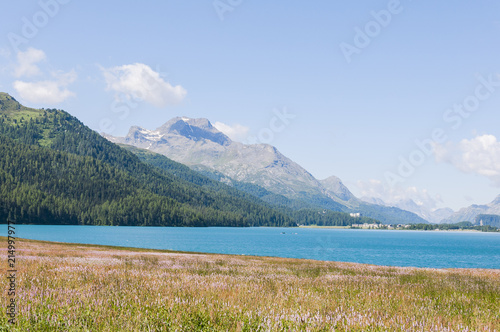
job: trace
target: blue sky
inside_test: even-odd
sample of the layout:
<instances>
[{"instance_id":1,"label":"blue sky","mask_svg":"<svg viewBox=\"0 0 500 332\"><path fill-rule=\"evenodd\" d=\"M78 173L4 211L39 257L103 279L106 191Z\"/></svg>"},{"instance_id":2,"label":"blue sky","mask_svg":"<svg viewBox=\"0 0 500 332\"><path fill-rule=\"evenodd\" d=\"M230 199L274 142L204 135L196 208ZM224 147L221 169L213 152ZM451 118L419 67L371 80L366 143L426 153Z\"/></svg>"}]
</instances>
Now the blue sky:
<instances>
[{"instance_id":1,"label":"blue sky","mask_svg":"<svg viewBox=\"0 0 500 332\"><path fill-rule=\"evenodd\" d=\"M491 0L443 2L427 1L256 1L244 0L188 1L96 1L43 0L5 3L0 18L0 90L11 94L27 106L61 108L76 116L93 129L123 136L133 124L153 129L175 116L206 117L239 140L270 143L320 179L336 174L358 196L375 196L390 202L409 197L431 207L449 206L455 209L472 204L489 203L500 191L500 130L498 125L500 102L500 2ZM286 112L291 116L278 131L272 124L276 115ZM429 151L415 143L428 141L436 130L440 133Z\"/></svg>"}]
</instances>

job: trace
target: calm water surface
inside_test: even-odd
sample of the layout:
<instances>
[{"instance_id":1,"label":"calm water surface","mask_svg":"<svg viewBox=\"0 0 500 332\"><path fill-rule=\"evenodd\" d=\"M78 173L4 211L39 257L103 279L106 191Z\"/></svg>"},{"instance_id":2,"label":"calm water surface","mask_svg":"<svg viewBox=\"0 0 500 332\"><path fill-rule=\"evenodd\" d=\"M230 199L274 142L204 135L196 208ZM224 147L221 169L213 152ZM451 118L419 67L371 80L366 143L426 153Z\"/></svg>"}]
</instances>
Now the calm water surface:
<instances>
[{"instance_id":1,"label":"calm water surface","mask_svg":"<svg viewBox=\"0 0 500 332\"><path fill-rule=\"evenodd\" d=\"M406 266L440 268L487 268L500 269L500 233L458 232L388 231L375 230L280 228L187 228L69 226L16 225L16 236L22 238L52 241L120 246L200 252L247 255L289 257L333 261L353 262L392 266ZM7 225L0 225L0 235L6 236Z\"/></svg>"}]
</instances>

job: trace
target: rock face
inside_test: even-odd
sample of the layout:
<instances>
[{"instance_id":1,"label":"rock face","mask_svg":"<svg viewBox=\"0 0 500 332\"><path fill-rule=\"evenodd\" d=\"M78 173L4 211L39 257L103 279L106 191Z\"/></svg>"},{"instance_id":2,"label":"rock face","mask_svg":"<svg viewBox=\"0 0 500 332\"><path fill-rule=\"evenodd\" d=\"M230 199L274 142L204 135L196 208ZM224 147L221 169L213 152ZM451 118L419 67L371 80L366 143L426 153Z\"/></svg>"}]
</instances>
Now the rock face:
<instances>
[{"instance_id":1,"label":"rock face","mask_svg":"<svg viewBox=\"0 0 500 332\"><path fill-rule=\"evenodd\" d=\"M235 180L257 184L275 193L284 195L291 198L300 198L304 195L326 195L337 201L348 201L354 197L338 178L334 177L319 181L303 168L279 152L275 147L265 144L246 145L232 140L214 127L207 119L193 119L182 117L176 117L155 130L149 130L135 126L131 128L126 137L114 137L104 134L102 135L113 142L127 144L146 149L162 154L176 161L192 167L206 167L217 171Z\"/></svg>"},{"instance_id":2,"label":"rock face","mask_svg":"<svg viewBox=\"0 0 500 332\"><path fill-rule=\"evenodd\" d=\"M474 223L476 222L476 218L479 214L483 214L500 215L500 194L490 203L486 205L471 205L470 207L464 208L455 213L447 219L443 220L443 223L452 223L464 221L468 221Z\"/></svg>"}]
</instances>

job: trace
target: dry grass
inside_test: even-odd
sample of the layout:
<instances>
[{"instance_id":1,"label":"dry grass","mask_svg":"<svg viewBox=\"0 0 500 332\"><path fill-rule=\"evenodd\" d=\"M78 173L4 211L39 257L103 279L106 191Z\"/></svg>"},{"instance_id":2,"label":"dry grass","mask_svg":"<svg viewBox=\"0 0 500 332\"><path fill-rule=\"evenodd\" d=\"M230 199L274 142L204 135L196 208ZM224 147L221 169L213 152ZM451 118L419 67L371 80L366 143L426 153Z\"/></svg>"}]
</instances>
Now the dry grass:
<instances>
[{"instance_id":1,"label":"dry grass","mask_svg":"<svg viewBox=\"0 0 500 332\"><path fill-rule=\"evenodd\" d=\"M446 270L384 267L356 264L303 260L220 255L188 254L92 246L70 245L21 240L17 242L18 293L17 300L20 304L17 326L9 326L3 307L0 314L0 330L39 331L344 331L496 331L500 329L500 270ZM7 280L2 276L0 283L1 290L7 289ZM2 270L5 276L6 256L3 254ZM5 238L0 238L0 247L6 248Z\"/></svg>"}]
</instances>

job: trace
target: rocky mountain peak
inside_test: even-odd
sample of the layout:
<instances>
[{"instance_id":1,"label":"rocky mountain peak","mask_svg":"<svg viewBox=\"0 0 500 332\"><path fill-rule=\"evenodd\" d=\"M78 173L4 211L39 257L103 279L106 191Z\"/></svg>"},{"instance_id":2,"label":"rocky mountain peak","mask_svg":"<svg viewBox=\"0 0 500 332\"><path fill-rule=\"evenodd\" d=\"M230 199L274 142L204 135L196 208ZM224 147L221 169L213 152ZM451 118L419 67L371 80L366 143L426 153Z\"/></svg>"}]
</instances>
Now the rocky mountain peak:
<instances>
[{"instance_id":1,"label":"rocky mountain peak","mask_svg":"<svg viewBox=\"0 0 500 332\"><path fill-rule=\"evenodd\" d=\"M163 133L174 132L180 128L192 126L190 127L197 127L197 128L212 132L220 132L213 127L209 120L205 118L199 118L195 119L186 117L176 117L171 119L157 129L158 131Z\"/></svg>"},{"instance_id":2,"label":"rocky mountain peak","mask_svg":"<svg viewBox=\"0 0 500 332\"><path fill-rule=\"evenodd\" d=\"M195 141L208 140L224 146L232 143L229 137L219 131L212 125L208 119L203 118L195 119L184 117L177 117L170 120L155 131L161 135L178 135Z\"/></svg>"},{"instance_id":3,"label":"rocky mountain peak","mask_svg":"<svg viewBox=\"0 0 500 332\"><path fill-rule=\"evenodd\" d=\"M139 141L144 141L148 140L148 135L149 131L141 127L137 126L132 126L129 130L129 131L126 137L128 140Z\"/></svg>"}]
</instances>

